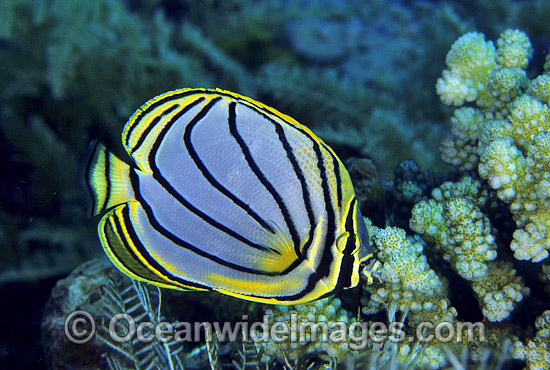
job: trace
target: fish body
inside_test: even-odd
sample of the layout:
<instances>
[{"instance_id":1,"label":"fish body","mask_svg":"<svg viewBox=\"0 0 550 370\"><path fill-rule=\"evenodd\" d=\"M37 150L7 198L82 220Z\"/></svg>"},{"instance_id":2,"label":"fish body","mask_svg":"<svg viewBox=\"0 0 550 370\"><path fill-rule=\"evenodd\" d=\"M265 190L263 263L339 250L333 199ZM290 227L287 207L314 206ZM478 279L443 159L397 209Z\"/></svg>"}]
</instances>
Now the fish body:
<instances>
[{"instance_id":1,"label":"fish body","mask_svg":"<svg viewBox=\"0 0 550 370\"><path fill-rule=\"evenodd\" d=\"M162 94L148 101L131 116L122 133L122 142L133 163L128 164L111 153L100 143L95 145L86 167L87 185L93 199L93 215L102 214L98 227L98 234L105 252L117 268L129 277L167 288L186 290L213 290L243 299L272 304L296 304L311 301L357 285L361 269L372 257L369 247L367 231L357 203L348 172L333 151L304 125L268 106L238 94L217 89L181 89Z\"/></svg>"}]
</instances>

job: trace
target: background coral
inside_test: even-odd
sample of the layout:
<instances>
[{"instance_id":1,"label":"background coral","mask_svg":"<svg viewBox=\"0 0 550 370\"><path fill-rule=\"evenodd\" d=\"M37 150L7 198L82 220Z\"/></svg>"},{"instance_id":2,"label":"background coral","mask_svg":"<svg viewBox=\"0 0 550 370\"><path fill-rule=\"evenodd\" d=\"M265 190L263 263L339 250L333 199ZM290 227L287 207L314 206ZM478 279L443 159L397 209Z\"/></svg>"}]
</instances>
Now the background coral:
<instances>
[{"instance_id":1,"label":"background coral","mask_svg":"<svg viewBox=\"0 0 550 370\"><path fill-rule=\"evenodd\" d=\"M501 321L509 316L517 302L522 301L529 291L510 263L495 261L497 254L497 247L490 221L482 212L482 208L486 208L488 201L488 192L482 189L481 184L469 177L465 177L456 183L447 182L432 192L434 199L417 203L413 209L410 224L411 229L421 235L436 248L461 277L472 282L472 288L482 308L483 315L490 321Z\"/></svg>"},{"instance_id":2,"label":"background coral","mask_svg":"<svg viewBox=\"0 0 550 370\"><path fill-rule=\"evenodd\" d=\"M495 52L486 54L484 62L472 63L467 58L458 61L453 67L462 70L475 77L478 90L490 93L472 98L480 108L463 107L456 110L451 121L453 125L452 136L444 141L442 147L442 158L462 171L474 171L487 182L487 187L495 190L498 198L509 206L516 227L513 238L501 252L506 256L512 252L516 259L532 261L536 270L548 256L548 179L549 174L548 155L549 108L547 98L550 85L546 83L545 74L529 80L525 71L533 54L531 43L526 34L518 30L508 29L501 33ZM489 321L500 321L508 317L516 302L522 301L530 291L516 274L512 261L500 259L496 261L487 261L487 273L482 273L477 281L474 274L472 288L483 308L483 314ZM541 330L528 345L529 349L520 341L516 341L511 351L513 357L525 360L528 369L545 368L548 362L548 353L539 333L544 333L544 314L536 320L536 327ZM440 226L445 224L444 217L435 218L431 214L428 228L422 212L422 203L418 203L416 217L411 218L411 229L430 235L430 226L434 231L434 243L445 246L447 239L446 235L442 236ZM438 80L438 90L444 103L458 105L465 103L460 99L450 99L445 89L448 72L444 72L442 79ZM474 37L482 41L478 34L468 34L462 38ZM467 219L482 210L477 210L464 215ZM494 216L494 211L485 208L484 213ZM469 223L478 228L489 219L481 223ZM461 244L470 239L461 235ZM458 51L454 44L449 55ZM491 235L486 241L496 242L495 238ZM435 199L443 192L434 192ZM544 272L547 266L541 266Z\"/></svg>"},{"instance_id":3,"label":"background coral","mask_svg":"<svg viewBox=\"0 0 550 370\"><path fill-rule=\"evenodd\" d=\"M443 321L452 322L456 316L456 310L450 306L446 291L446 283L428 266L426 257L422 255L423 247L421 242L407 237L404 231L398 228L387 227L383 229L379 229L371 225L368 229L377 257L382 264L379 275L382 284L364 287L370 293L368 299L364 298L362 310L366 314L371 314L379 311L394 304L397 310L407 313L408 323L412 326L424 321L430 321L435 324Z\"/></svg>"},{"instance_id":4,"label":"background coral","mask_svg":"<svg viewBox=\"0 0 550 370\"><path fill-rule=\"evenodd\" d=\"M540 316L536 320L535 325L537 332L534 338L529 341L526 345L520 341L514 342L511 352L514 358L525 361L528 369L546 369L550 368L550 311L547 310Z\"/></svg>"},{"instance_id":5,"label":"background coral","mask_svg":"<svg viewBox=\"0 0 550 370\"><path fill-rule=\"evenodd\" d=\"M454 68L472 75L478 89L491 92L488 96L476 102L483 109L461 108L455 111L452 136L443 143L442 150L444 160L464 170L478 169L479 174L497 193L498 197L509 204L517 226L511 246L516 258L538 262L548 257L549 240L548 231L549 216L548 212L549 186L547 178L550 168L548 155L549 149L550 111L545 99L550 90L550 85L544 82L544 75L538 77L531 83L524 71L532 54L531 44L528 37L521 31L508 29L502 33L494 53L478 57L487 62L481 65L464 58L455 62ZM462 105L464 100L449 100L445 92L439 89L442 100L446 104ZM471 44L483 42L478 34L468 34L460 39L476 38ZM455 43L449 55L460 52ZM510 74L501 74L511 69L515 71ZM440 78L438 86L444 84ZM505 86L515 86L512 90Z\"/></svg>"}]
</instances>

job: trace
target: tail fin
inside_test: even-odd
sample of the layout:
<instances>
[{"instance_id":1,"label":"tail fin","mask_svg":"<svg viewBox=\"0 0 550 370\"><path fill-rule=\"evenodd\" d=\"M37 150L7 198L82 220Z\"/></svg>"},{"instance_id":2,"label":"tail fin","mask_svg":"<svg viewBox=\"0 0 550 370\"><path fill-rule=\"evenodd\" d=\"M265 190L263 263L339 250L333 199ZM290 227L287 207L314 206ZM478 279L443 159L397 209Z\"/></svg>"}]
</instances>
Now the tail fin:
<instances>
[{"instance_id":1,"label":"tail fin","mask_svg":"<svg viewBox=\"0 0 550 370\"><path fill-rule=\"evenodd\" d=\"M84 169L84 179L92 200L91 217L99 214L112 207L129 201L135 199L133 190L130 181L130 166L108 151L103 144L98 141L90 144L90 153Z\"/></svg>"}]
</instances>

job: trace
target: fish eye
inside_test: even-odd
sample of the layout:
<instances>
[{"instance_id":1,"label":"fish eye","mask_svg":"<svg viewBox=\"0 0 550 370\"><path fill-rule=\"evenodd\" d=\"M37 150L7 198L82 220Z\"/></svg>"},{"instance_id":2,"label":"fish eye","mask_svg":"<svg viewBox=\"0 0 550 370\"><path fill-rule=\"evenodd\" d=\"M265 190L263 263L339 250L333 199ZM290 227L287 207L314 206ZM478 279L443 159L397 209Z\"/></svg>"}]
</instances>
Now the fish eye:
<instances>
[{"instance_id":1,"label":"fish eye","mask_svg":"<svg viewBox=\"0 0 550 370\"><path fill-rule=\"evenodd\" d=\"M356 234L349 234L351 233L347 231L339 235L336 241L336 246L338 251L342 253L344 253L347 244L350 239L354 240L354 248L351 252L350 254L353 255L357 254L361 248L361 241L360 237Z\"/></svg>"},{"instance_id":2,"label":"fish eye","mask_svg":"<svg viewBox=\"0 0 550 370\"><path fill-rule=\"evenodd\" d=\"M361 239L358 234L353 234L353 235L355 239L355 247L354 249L351 253L351 255L354 255L358 253L361 248L362 244Z\"/></svg>"},{"instance_id":3,"label":"fish eye","mask_svg":"<svg viewBox=\"0 0 550 370\"><path fill-rule=\"evenodd\" d=\"M339 235L336 241L336 247L339 252L344 253L345 247L347 243L348 238L350 234L347 231Z\"/></svg>"}]
</instances>

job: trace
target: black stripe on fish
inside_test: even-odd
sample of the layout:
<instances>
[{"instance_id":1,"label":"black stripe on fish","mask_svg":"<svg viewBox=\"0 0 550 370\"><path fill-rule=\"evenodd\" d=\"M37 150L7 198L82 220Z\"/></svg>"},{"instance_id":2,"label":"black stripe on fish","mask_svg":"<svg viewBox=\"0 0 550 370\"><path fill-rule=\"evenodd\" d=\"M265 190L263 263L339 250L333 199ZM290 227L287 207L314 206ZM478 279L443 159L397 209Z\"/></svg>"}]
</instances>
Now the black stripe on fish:
<instances>
[{"instance_id":1,"label":"black stripe on fish","mask_svg":"<svg viewBox=\"0 0 550 370\"><path fill-rule=\"evenodd\" d=\"M178 246L189 250L195 254L204 258L206 258L220 265L234 269L243 272L252 274L272 276L279 275L278 273L268 272L250 268L232 263L209 253L183 240L172 233L159 223L154 214L152 209L142 196L139 190L139 179L133 178L132 182L136 197L136 200L140 203L151 226L154 230ZM271 249L258 245L258 249L272 251Z\"/></svg>"},{"instance_id":2,"label":"black stripe on fish","mask_svg":"<svg viewBox=\"0 0 550 370\"><path fill-rule=\"evenodd\" d=\"M211 100L185 127L183 139L189 155L199 170L208 182L216 189L248 214L265 229L273 233L274 231L267 221L262 218L243 201L219 183L216 179L208 170L196 152L191 141L191 134L194 127L206 116L208 112L221 98L218 97Z\"/></svg>"},{"instance_id":3,"label":"black stripe on fish","mask_svg":"<svg viewBox=\"0 0 550 370\"><path fill-rule=\"evenodd\" d=\"M185 280L175 276L169 272L153 258L149 254L146 249L141 242L136 232L130 219L129 212L129 208L127 205L122 211L124 224L128 232L128 236L137 250L138 250L141 255L147 262L150 265L149 270L152 268L156 270L162 276L167 279L192 288L200 289L204 289L211 290L211 288ZM126 244L126 248L129 250L130 246Z\"/></svg>"},{"instance_id":4,"label":"black stripe on fish","mask_svg":"<svg viewBox=\"0 0 550 370\"><path fill-rule=\"evenodd\" d=\"M182 112L178 112L178 114L173 117L171 121L167 123L155 141L149 154L149 165L153 173L153 178L173 197L181 204L191 212L213 227L214 227L229 235L239 241L255 249L278 253L272 249L253 242L212 218L205 213L194 206L181 195L162 175L156 164L156 154L166 134L169 130L174 122L179 118ZM133 182L137 183L137 178ZM134 192L136 192L136 188L134 186Z\"/></svg>"},{"instance_id":5,"label":"black stripe on fish","mask_svg":"<svg viewBox=\"0 0 550 370\"><path fill-rule=\"evenodd\" d=\"M180 106L177 104L173 104L173 105L155 117L150 123L141 135L138 140L135 146L133 146L131 150L131 154L138 150L150 132L156 125L159 121L167 115L172 112ZM203 99L197 99L191 103L187 105L183 108L183 114L185 113L197 104Z\"/></svg>"}]
</instances>

